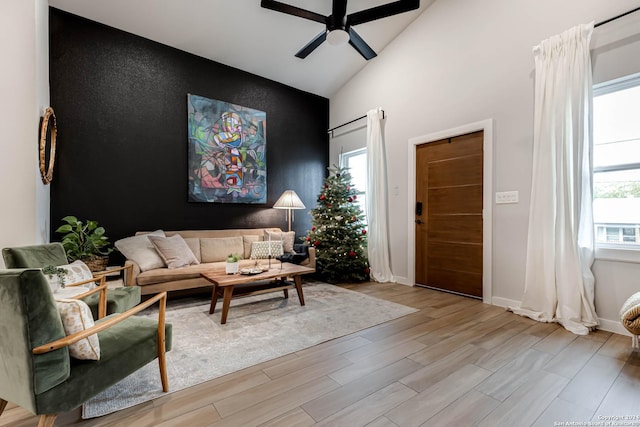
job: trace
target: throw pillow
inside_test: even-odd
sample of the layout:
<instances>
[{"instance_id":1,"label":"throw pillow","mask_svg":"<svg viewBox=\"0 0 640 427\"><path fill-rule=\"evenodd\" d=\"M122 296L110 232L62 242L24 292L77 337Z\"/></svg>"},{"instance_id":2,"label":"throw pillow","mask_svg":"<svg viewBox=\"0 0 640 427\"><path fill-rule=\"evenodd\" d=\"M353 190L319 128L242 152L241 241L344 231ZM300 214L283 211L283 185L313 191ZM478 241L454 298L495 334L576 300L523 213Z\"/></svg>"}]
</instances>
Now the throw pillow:
<instances>
[{"instance_id":1,"label":"throw pillow","mask_svg":"<svg viewBox=\"0 0 640 427\"><path fill-rule=\"evenodd\" d=\"M244 252L244 256L242 256L246 259L250 259L251 253L252 243L256 241L262 241L262 237L258 235L244 235L243 238Z\"/></svg>"},{"instance_id":2,"label":"throw pillow","mask_svg":"<svg viewBox=\"0 0 640 427\"><path fill-rule=\"evenodd\" d=\"M230 254L244 254L244 249L242 236L234 236L236 237L214 238L200 238L201 252L201 258L203 263L226 261L227 256Z\"/></svg>"},{"instance_id":3,"label":"throw pillow","mask_svg":"<svg viewBox=\"0 0 640 427\"><path fill-rule=\"evenodd\" d=\"M94 322L90 308L84 301L72 299L63 299L56 302L66 335L70 335L79 332L94 326ZM69 346L69 352L71 357L83 360L100 360L100 349L98 335L94 334Z\"/></svg>"},{"instance_id":4,"label":"throw pillow","mask_svg":"<svg viewBox=\"0 0 640 427\"><path fill-rule=\"evenodd\" d=\"M148 234L133 236L122 239L115 242L115 246L126 258L131 260L137 264L141 271L145 271L165 267L164 262L151 242L148 236L166 236L162 230L158 230Z\"/></svg>"},{"instance_id":5,"label":"throw pillow","mask_svg":"<svg viewBox=\"0 0 640 427\"><path fill-rule=\"evenodd\" d=\"M170 237L152 236L148 237L169 269L173 269L190 265L199 264L199 262L181 235L175 235Z\"/></svg>"},{"instance_id":6,"label":"throw pillow","mask_svg":"<svg viewBox=\"0 0 640 427\"><path fill-rule=\"evenodd\" d=\"M283 251L286 253L291 253L295 251L293 247L295 240L295 231L284 232L278 231L265 230L264 240L269 240L269 237L272 241L275 240L281 240L283 243Z\"/></svg>"},{"instance_id":7,"label":"throw pillow","mask_svg":"<svg viewBox=\"0 0 640 427\"><path fill-rule=\"evenodd\" d=\"M278 241L260 241L252 242L251 259L268 259L270 254L272 258L274 258L283 254L283 250L282 241L276 240Z\"/></svg>"},{"instance_id":8,"label":"throw pillow","mask_svg":"<svg viewBox=\"0 0 640 427\"><path fill-rule=\"evenodd\" d=\"M84 281L93 278L93 275L88 266L84 262L77 260L70 264L55 266L58 269L66 270L62 279L57 275L44 274L53 292L58 291L61 287ZM92 289L96 287L96 283L90 282L82 286L88 289Z\"/></svg>"}]
</instances>

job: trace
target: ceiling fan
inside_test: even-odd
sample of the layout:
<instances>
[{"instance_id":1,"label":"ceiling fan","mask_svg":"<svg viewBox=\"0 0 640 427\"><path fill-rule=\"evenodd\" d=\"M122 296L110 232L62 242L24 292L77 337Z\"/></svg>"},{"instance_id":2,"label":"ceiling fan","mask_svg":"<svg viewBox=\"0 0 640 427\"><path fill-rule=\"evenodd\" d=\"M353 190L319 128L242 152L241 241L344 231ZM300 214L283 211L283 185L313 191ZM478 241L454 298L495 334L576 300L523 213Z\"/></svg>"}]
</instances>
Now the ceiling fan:
<instances>
[{"instance_id":1,"label":"ceiling fan","mask_svg":"<svg viewBox=\"0 0 640 427\"><path fill-rule=\"evenodd\" d=\"M304 59L326 40L331 44L338 45L348 42L354 48L368 61L378 55L358 34L352 27L356 25L399 14L419 8L420 0L401 0L356 12L347 15L347 0L333 0L332 14L326 17L317 13L273 0L261 0L261 7L325 24L327 28L313 39L294 55L299 58Z\"/></svg>"}]
</instances>

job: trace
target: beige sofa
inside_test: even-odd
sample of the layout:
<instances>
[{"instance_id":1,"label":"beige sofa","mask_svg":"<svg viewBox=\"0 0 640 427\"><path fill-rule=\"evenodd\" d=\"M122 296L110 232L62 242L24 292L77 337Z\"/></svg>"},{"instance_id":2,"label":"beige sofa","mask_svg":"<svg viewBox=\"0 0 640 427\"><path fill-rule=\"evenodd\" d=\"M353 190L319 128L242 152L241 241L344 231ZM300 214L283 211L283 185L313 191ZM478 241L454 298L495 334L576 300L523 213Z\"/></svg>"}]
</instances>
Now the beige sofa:
<instances>
[{"instance_id":1,"label":"beige sofa","mask_svg":"<svg viewBox=\"0 0 640 427\"><path fill-rule=\"evenodd\" d=\"M201 272L217 269L224 272L227 255L231 253L239 253L245 258L240 261L240 268L253 267L258 262L262 265L268 264L268 259L250 260L251 253L251 242L264 237L265 228L257 229L200 230L170 231L163 232L168 237L178 234L182 236L200 264L171 269L165 267L141 271L140 267L134 261L127 259L124 265L133 265L132 284L141 287L141 294L153 294L163 291L172 291L211 286L211 283L200 276ZM309 258L305 259L301 264L315 269L315 248L309 247ZM281 232L280 228L266 228L273 232ZM279 265L279 261L272 259L272 266ZM136 236L146 234L149 232L137 232Z\"/></svg>"}]
</instances>

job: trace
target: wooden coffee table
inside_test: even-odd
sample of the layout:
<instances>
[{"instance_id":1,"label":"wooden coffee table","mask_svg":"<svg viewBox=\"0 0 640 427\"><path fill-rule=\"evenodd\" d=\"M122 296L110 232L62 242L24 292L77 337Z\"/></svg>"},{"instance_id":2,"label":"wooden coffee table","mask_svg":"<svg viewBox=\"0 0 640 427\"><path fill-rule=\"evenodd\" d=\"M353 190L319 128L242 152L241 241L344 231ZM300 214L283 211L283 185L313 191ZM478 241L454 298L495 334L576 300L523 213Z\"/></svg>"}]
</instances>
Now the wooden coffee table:
<instances>
[{"instance_id":1,"label":"wooden coffee table","mask_svg":"<svg viewBox=\"0 0 640 427\"><path fill-rule=\"evenodd\" d=\"M209 313L213 314L219 296L223 296L223 304L221 320L221 324L225 324L226 322L231 300L234 297L248 296L280 291L284 292L284 298L288 298L288 290L295 287L297 291L300 304L305 305L301 282L301 275L315 272L314 269L294 264L287 263L283 263L281 269L279 265L261 273L252 275L246 275L238 274L228 275L221 271L213 271L201 273L204 278L213 284L211 303ZM294 283L286 281L287 277L293 277Z\"/></svg>"}]
</instances>

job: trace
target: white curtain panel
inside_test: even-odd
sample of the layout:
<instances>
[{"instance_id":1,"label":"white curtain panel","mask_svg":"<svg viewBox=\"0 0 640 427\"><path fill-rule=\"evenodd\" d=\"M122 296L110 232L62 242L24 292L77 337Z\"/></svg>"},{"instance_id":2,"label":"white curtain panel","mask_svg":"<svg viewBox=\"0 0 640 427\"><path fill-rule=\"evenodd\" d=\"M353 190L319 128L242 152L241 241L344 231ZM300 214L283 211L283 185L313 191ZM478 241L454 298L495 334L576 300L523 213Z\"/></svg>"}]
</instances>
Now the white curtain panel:
<instances>
[{"instance_id":1,"label":"white curtain panel","mask_svg":"<svg viewBox=\"0 0 640 427\"><path fill-rule=\"evenodd\" d=\"M367 196L366 200L367 208L368 236L368 254L371 279L377 282L394 282L390 266L388 226L387 183L386 160L384 141L381 123L383 111L379 108L367 112Z\"/></svg>"},{"instance_id":2,"label":"white curtain panel","mask_svg":"<svg viewBox=\"0 0 640 427\"><path fill-rule=\"evenodd\" d=\"M575 27L544 41L534 48L535 76L534 152L524 295L520 307L511 309L516 313L542 322L557 322L575 334L586 335L591 328L598 325L594 304L594 278L591 269L594 259L594 229L592 211L592 134L591 130L592 74L589 46L593 27L593 23Z\"/></svg>"}]
</instances>

